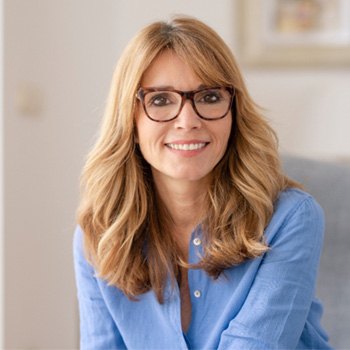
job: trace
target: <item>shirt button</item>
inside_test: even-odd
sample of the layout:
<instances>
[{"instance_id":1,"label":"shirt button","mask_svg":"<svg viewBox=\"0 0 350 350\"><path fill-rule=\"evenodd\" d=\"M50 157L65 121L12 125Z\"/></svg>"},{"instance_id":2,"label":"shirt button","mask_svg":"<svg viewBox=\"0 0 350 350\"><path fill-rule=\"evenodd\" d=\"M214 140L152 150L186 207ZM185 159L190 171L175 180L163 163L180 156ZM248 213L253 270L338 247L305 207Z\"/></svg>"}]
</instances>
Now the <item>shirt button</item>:
<instances>
[{"instance_id":1,"label":"shirt button","mask_svg":"<svg viewBox=\"0 0 350 350\"><path fill-rule=\"evenodd\" d=\"M197 237L198 238L194 238L193 243L196 247L197 246L201 245L201 239Z\"/></svg>"},{"instance_id":2,"label":"shirt button","mask_svg":"<svg viewBox=\"0 0 350 350\"><path fill-rule=\"evenodd\" d=\"M195 290L194 292L194 296L197 298L200 298L201 296L201 292L199 290Z\"/></svg>"}]
</instances>

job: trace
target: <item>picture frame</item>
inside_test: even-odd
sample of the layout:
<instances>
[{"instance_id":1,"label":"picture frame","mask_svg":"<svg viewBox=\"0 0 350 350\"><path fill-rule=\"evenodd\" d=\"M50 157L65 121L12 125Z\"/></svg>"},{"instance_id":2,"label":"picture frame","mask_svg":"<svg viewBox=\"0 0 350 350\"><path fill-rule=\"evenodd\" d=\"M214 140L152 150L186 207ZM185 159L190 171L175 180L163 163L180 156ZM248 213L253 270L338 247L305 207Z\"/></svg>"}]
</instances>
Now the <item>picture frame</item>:
<instances>
[{"instance_id":1,"label":"picture frame","mask_svg":"<svg viewBox=\"0 0 350 350\"><path fill-rule=\"evenodd\" d=\"M240 57L243 64L253 66L350 66L350 0L240 0L238 13L239 17L240 37Z\"/></svg>"}]
</instances>

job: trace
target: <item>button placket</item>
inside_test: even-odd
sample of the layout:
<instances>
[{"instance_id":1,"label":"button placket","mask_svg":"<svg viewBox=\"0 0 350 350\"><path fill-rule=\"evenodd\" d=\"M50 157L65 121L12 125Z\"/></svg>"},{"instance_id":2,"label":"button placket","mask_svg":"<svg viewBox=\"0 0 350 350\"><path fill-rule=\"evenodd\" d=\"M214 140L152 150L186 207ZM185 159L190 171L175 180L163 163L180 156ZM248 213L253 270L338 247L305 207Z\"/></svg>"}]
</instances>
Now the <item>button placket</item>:
<instances>
[{"instance_id":1,"label":"button placket","mask_svg":"<svg viewBox=\"0 0 350 350\"><path fill-rule=\"evenodd\" d=\"M192 306L192 311L194 315L197 312L196 305L198 306L203 295L203 292L201 288L201 280L200 276L202 271L195 269L189 271L189 281L192 301L195 303ZM191 248L190 250L192 254L192 262L197 263L201 257L202 245L203 243L201 237L201 231L196 231L198 232L193 232L191 243Z\"/></svg>"}]
</instances>

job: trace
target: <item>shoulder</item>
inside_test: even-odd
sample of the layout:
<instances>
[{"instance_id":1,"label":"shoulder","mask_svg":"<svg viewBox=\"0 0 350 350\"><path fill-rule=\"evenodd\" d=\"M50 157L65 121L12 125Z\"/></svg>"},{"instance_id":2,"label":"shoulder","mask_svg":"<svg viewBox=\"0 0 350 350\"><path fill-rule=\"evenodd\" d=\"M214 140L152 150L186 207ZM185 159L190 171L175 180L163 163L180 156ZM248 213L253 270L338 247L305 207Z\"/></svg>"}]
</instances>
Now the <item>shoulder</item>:
<instances>
[{"instance_id":1,"label":"shoulder","mask_svg":"<svg viewBox=\"0 0 350 350\"><path fill-rule=\"evenodd\" d=\"M314 212L315 215L319 216L323 216L323 211L321 207L314 197L310 194L299 189L295 188L290 188L281 192L275 204L275 209L276 213L286 210L291 212L291 214L303 208L307 209L310 211Z\"/></svg>"},{"instance_id":2,"label":"shoulder","mask_svg":"<svg viewBox=\"0 0 350 350\"><path fill-rule=\"evenodd\" d=\"M83 255L83 232L80 226L78 225L77 225L74 232L73 241L73 248L74 254L76 257L81 255L82 253Z\"/></svg>"},{"instance_id":3,"label":"shoulder","mask_svg":"<svg viewBox=\"0 0 350 350\"><path fill-rule=\"evenodd\" d=\"M77 225L74 232L73 243L73 250L74 262L76 271L87 271L92 274L96 274L95 273L93 266L89 263L87 257L86 259L86 255L84 247L84 233L82 229L79 225Z\"/></svg>"},{"instance_id":4,"label":"shoulder","mask_svg":"<svg viewBox=\"0 0 350 350\"><path fill-rule=\"evenodd\" d=\"M281 192L274 205L274 213L265 231L265 237L267 243L271 243L282 233L286 236L291 235L295 236L298 235L302 236L304 240L308 239L317 240L321 242L323 238L324 224L324 217L322 209L314 197L303 191L295 188L291 188Z\"/></svg>"}]
</instances>

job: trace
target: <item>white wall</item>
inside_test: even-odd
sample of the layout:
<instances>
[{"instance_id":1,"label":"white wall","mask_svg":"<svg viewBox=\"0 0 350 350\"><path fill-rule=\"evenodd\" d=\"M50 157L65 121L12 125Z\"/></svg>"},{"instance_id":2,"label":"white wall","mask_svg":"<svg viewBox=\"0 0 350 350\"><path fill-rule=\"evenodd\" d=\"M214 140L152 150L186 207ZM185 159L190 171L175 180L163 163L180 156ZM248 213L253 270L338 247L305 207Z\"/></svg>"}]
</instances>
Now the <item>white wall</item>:
<instances>
[{"instance_id":1,"label":"white wall","mask_svg":"<svg viewBox=\"0 0 350 350\"><path fill-rule=\"evenodd\" d=\"M314 69L264 70L246 71L246 77L248 86L256 101L267 109L265 113L278 133L280 140L280 148L282 152L323 159L343 159L350 162L350 139L349 135L350 125L350 61L349 68L321 70L323 69Z\"/></svg>"},{"instance_id":2,"label":"white wall","mask_svg":"<svg viewBox=\"0 0 350 350\"><path fill-rule=\"evenodd\" d=\"M71 349L78 346L78 326L71 249L78 195L78 179L83 160L99 121L116 57L117 32L115 28L116 10L114 0L97 1L93 0L5 0L5 119L4 123L5 133L5 240L5 349Z\"/></svg>"},{"instance_id":3,"label":"white wall","mask_svg":"<svg viewBox=\"0 0 350 350\"><path fill-rule=\"evenodd\" d=\"M0 349L4 348L3 347L4 341L4 333L3 335L4 327L4 263L3 247L4 239L4 207L3 184L3 159L4 161L3 152L3 136L4 132L3 127L3 122L4 118L3 111L3 27L3 0L0 0Z\"/></svg>"},{"instance_id":4,"label":"white wall","mask_svg":"<svg viewBox=\"0 0 350 350\"><path fill-rule=\"evenodd\" d=\"M74 215L78 200L78 179L83 160L98 126L115 61L128 41L140 27L156 19L166 18L172 13L183 13L196 16L215 28L237 53L236 0L176 0L102 0L4 0L5 31L4 82L4 168L3 173L5 184L5 236L3 240L5 265L5 299L4 324L6 348L69 349L76 347L78 339L78 325L71 251L71 242L75 221ZM349 94L350 70L336 69L243 70L251 93L259 103L268 109L267 114L280 136L282 150L308 156L325 157L350 157L350 138L345 134L350 128L350 98Z\"/></svg>"}]
</instances>

